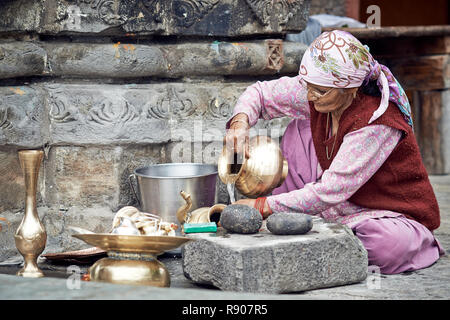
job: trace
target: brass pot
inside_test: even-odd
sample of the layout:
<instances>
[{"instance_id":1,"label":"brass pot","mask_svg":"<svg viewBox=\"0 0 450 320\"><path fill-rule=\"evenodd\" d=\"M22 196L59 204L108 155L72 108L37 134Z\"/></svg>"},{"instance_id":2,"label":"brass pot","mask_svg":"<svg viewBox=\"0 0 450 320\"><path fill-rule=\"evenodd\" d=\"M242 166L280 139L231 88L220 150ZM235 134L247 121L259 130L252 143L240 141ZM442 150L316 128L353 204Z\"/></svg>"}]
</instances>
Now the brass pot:
<instances>
[{"instance_id":1,"label":"brass pot","mask_svg":"<svg viewBox=\"0 0 450 320\"><path fill-rule=\"evenodd\" d=\"M255 198L269 194L274 189L283 183L288 173L288 164L281 151L277 143L269 137L265 136L255 136L249 140L249 157L247 158L242 155L227 150L226 146L223 147L222 153L218 160L218 171L219 177L224 184L234 184L241 194L250 198Z\"/></svg>"}]
</instances>

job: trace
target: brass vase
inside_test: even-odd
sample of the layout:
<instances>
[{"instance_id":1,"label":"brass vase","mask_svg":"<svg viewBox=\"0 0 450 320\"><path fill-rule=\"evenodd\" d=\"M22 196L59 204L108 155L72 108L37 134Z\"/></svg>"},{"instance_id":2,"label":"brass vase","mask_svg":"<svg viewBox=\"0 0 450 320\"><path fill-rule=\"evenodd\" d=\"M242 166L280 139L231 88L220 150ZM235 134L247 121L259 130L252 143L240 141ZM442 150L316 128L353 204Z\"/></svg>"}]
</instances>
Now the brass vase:
<instances>
[{"instance_id":1,"label":"brass vase","mask_svg":"<svg viewBox=\"0 0 450 320\"><path fill-rule=\"evenodd\" d=\"M37 261L38 256L42 253L46 245L47 235L45 229L38 216L37 207L36 195L38 178L40 166L45 152L38 150L20 150L18 154L24 178L26 195L24 217L15 234L15 243L18 250L24 258L24 267L16 274L25 277L41 277L45 274L38 268Z\"/></svg>"}]
</instances>

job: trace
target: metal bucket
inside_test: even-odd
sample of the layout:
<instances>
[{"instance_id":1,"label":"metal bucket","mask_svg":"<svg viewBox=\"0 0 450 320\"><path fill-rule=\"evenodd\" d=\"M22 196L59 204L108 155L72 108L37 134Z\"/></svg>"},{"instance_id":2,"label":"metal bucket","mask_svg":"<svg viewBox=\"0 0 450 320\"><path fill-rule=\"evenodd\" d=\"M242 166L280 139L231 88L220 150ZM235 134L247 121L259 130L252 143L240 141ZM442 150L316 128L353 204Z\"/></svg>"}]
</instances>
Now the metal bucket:
<instances>
[{"instance_id":1,"label":"metal bucket","mask_svg":"<svg viewBox=\"0 0 450 320\"><path fill-rule=\"evenodd\" d=\"M216 165L195 163L170 163L149 166L136 169L129 177L131 187L140 204L142 211L159 215L165 221L177 223L176 213L179 208L186 203L179 193L183 190L191 195L192 205L191 211L201 207L209 207L215 205L216 195L216 184L218 172ZM135 192L131 178L136 178L139 197Z\"/></svg>"}]
</instances>

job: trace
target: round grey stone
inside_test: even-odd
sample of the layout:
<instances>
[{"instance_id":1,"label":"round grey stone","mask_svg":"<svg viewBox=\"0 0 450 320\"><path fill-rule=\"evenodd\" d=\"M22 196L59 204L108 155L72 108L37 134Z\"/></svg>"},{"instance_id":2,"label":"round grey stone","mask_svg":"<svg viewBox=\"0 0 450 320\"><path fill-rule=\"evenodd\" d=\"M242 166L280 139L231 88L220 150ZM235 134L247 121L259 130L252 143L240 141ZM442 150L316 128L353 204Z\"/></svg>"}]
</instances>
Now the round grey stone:
<instances>
[{"instance_id":1,"label":"round grey stone","mask_svg":"<svg viewBox=\"0 0 450 320\"><path fill-rule=\"evenodd\" d=\"M222 212L220 218L220 223L223 228L230 232L236 233L245 234L257 233L261 227L263 219L261 215L257 209L250 207L246 205L237 204L233 204L227 206Z\"/></svg>"},{"instance_id":2,"label":"round grey stone","mask_svg":"<svg viewBox=\"0 0 450 320\"><path fill-rule=\"evenodd\" d=\"M308 232L312 229L313 224L311 216L302 213L290 212L282 212L270 215L267 220L267 227L272 234L281 235L295 235L304 234Z\"/></svg>"}]
</instances>

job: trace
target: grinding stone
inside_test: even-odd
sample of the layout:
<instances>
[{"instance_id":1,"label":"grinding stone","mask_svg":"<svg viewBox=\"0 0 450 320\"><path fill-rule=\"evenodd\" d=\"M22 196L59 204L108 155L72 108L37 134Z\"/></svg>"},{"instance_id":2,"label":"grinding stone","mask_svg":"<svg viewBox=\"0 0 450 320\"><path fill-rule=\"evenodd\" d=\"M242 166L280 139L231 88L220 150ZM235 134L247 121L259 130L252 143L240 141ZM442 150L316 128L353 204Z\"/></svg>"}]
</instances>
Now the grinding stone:
<instances>
[{"instance_id":1,"label":"grinding stone","mask_svg":"<svg viewBox=\"0 0 450 320\"><path fill-rule=\"evenodd\" d=\"M259 211L254 208L250 207L246 205L237 204L233 204L227 206L222 212L220 218L220 223L223 228L230 232L244 234L248 234L257 233L261 227L263 219Z\"/></svg>"},{"instance_id":2,"label":"grinding stone","mask_svg":"<svg viewBox=\"0 0 450 320\"><path fill-rule=\"evenodd\" d=\"M267 219L267 227L272 234L281 235L295 235L304 234L310 231L313 225L311 216L302 213L290 212L281 212L270 215Z\"/></svg>"}]
</instances>

